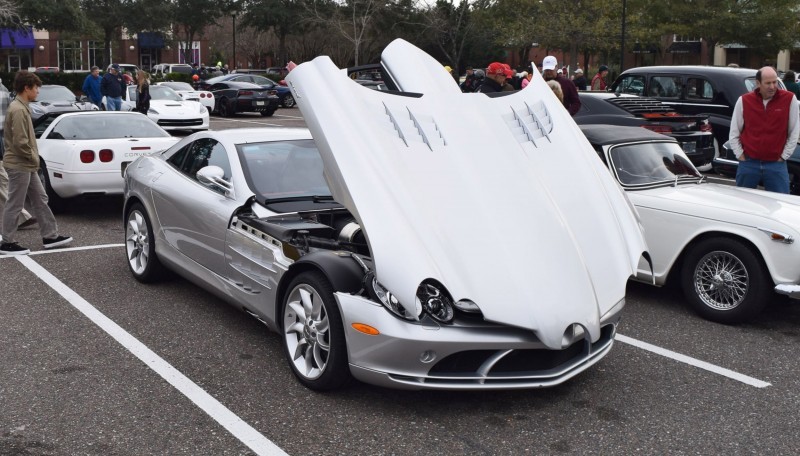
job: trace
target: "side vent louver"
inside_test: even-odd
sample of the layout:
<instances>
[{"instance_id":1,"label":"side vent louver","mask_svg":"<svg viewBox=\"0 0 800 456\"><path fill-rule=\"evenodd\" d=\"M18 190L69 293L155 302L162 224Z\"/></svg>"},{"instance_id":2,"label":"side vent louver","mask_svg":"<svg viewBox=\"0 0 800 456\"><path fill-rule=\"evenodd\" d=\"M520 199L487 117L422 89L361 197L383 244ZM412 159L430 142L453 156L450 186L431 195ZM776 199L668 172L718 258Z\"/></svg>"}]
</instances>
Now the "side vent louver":
<instances>
[{"instance_id":1,"label":"side vent louver","mask_svg":"<svg viewBox=\"0 0 800 456\"><path fill-rule=\"evenodd\" d=\"M407 105L404 110L391 108L384 103L385 114L389 117L390 122L400 139L402 139L407 146L414 142L421 142L427 145L431 151L438 147L445 146L447 143L433 117L428 115L413 113Z\"/></svg>"},{"instance_id":2,"label":"side vent louver","mask_svg":"<svg viewBox=\"0 0 800 456\"><path fill-rule=\"evenodd\" d=\"M523 144L529 142L538 147L537 141L543 138L550 142L549 134L552 132L553 126L552 119L544 103L540 101L533 104L525 103L525 106L520 108L512 106L512 113L504 116L504 119L517 140Z\"/></svg>"}]
</instances>

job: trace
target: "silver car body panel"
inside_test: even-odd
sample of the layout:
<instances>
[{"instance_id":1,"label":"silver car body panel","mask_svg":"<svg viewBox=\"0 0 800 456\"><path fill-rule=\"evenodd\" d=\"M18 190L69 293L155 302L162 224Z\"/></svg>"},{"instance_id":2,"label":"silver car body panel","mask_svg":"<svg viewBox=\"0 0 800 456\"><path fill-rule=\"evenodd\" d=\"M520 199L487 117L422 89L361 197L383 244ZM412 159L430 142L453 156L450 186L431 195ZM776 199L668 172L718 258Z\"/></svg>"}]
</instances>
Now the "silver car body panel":
<instances>
[{"instance_id":1,"label":"silver car body panel","mask_svg":"<svg viewBox=\"0 0 800 456\"><path fill-rule=\"evenodd\" d=\"M425 93L419 98L399 96L366 89L350 80L325 56L294 68L287 79L324 160L326 177L335 199L353 213L367 235L379 282L393 293L412 316L421 313L414 293L423 280L433 278L445 285L455 300L468 299L478 304L486 320L532 331L545 347L561 349L566 331L576 325L586 329L592 341L600 340L600 318L624 297L627 279L633 274L646 247L635 212L570 117L539 76L535 76L530 87L507 97L489 98L481 94L463 94L437 61L408 43L398 39L385 50L382 58L388 68L414 68L398 80L404 90Z\"/></svg>"}]
</instances>

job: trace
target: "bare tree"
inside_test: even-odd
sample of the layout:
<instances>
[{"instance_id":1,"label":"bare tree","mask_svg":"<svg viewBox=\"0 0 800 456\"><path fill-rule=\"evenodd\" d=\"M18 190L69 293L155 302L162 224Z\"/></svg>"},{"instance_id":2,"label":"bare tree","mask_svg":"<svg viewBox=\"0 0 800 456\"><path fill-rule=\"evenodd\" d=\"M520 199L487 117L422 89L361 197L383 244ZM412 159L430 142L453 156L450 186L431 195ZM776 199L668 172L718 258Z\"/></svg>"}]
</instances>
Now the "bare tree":
<instances>
[{"instance_id":1,"label":"bare tree","mask_svg":"<svg viewBox=\"0 0 800 456\"><path fill-rule=\"evenodd\" d=\"M315 1L309 5L307 19L309 21L324 25L334 30L352 45L354 65L358 66L360 62L361 49L377 13L382 10L386 3L382 0L344 0L344 4L334 2L324 4L320 1Z\"/></svg>"},{"instance_id":2,"label":"bare tree","mask_svg":"<svg viewBox=\"0 0 800 456\"><path fill-rule=\"evenodd\" d=\"M470 0L437 0L433 3L428 3L423 0L419 6L421 13L422 25L432 41L442 53L451 67L459 74L459 65L465 46L469 40L475 22L470 20L471 6Z\"/></svg>"},{"instance_id":3,"label":"bare tree","mask_svg":"<svg viewBox=\"0 0 800 456\"><path fill-rule=\"evenodd\" d=\"M19 27L22 22L21 18L18 12L16 4L9 0L0 0L0 27L7 28Z\"/></svg>"}]
</instances>

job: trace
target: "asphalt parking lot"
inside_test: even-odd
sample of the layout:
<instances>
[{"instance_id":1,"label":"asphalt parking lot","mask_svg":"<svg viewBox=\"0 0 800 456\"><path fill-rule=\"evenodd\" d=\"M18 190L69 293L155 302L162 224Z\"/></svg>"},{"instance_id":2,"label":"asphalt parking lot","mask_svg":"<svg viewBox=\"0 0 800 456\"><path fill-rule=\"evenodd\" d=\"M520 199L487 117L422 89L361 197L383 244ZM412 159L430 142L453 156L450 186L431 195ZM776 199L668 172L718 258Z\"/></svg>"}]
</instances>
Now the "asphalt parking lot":
<instances>
[{"instance_id":1,"label":"asphalt parking lot","mask_svg":"<svg viewBox=\"0 0 800 456\"><path fill-rule=\"evenodd\" d=\"M174 278L155 285L141 285L129 273L124 252L120 197L77 201L57 217L61 231L76 238L71 247L42 253L37 230L20 231L20 242L36 251L27 257L0 258L0 455L214 455L279 454L302 455L386 454L393 455L463 454L796 454L799 443L796 414L800 403L800 362L795 351L800 344L800 303L777 297L753 323L729 327L701 320L688 310L680 290L631 283L616 346L602 362L565 384L551 389L503 392L403 392L356 384L342 391L320 395L296 383L281 353L280 338L250 317L182 279ZM279 110L274 117L242 115L230 120L212 117L212 129L304 124L297 108Z\"/></svg>"}]
</instances>

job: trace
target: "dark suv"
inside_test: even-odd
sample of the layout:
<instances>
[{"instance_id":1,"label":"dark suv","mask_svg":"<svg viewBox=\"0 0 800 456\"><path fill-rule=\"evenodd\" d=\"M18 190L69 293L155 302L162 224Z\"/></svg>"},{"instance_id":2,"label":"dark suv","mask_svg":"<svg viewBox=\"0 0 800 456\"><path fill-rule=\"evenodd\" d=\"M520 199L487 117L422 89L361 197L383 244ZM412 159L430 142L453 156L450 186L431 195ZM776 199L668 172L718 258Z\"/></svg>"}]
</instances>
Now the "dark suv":
<instances>
[{"instance_id":1,"label":"dark suv","mask_svg":"<svg viewBox=\"0 0 800 456\"><path fill-rule=\"evenodd\" d=\"M755 77L757 70L740 68L701 66L653 66L635 68L624 71L613 83L610 90L616 93L628 93L655 98L673 107L677 112L685 114L705 114L709 116L716 142L716 151L724 157L724 151L721 146L729 139L730 121L735 104L740 96L756 88Z\"/></svg>"}]
</instances>

